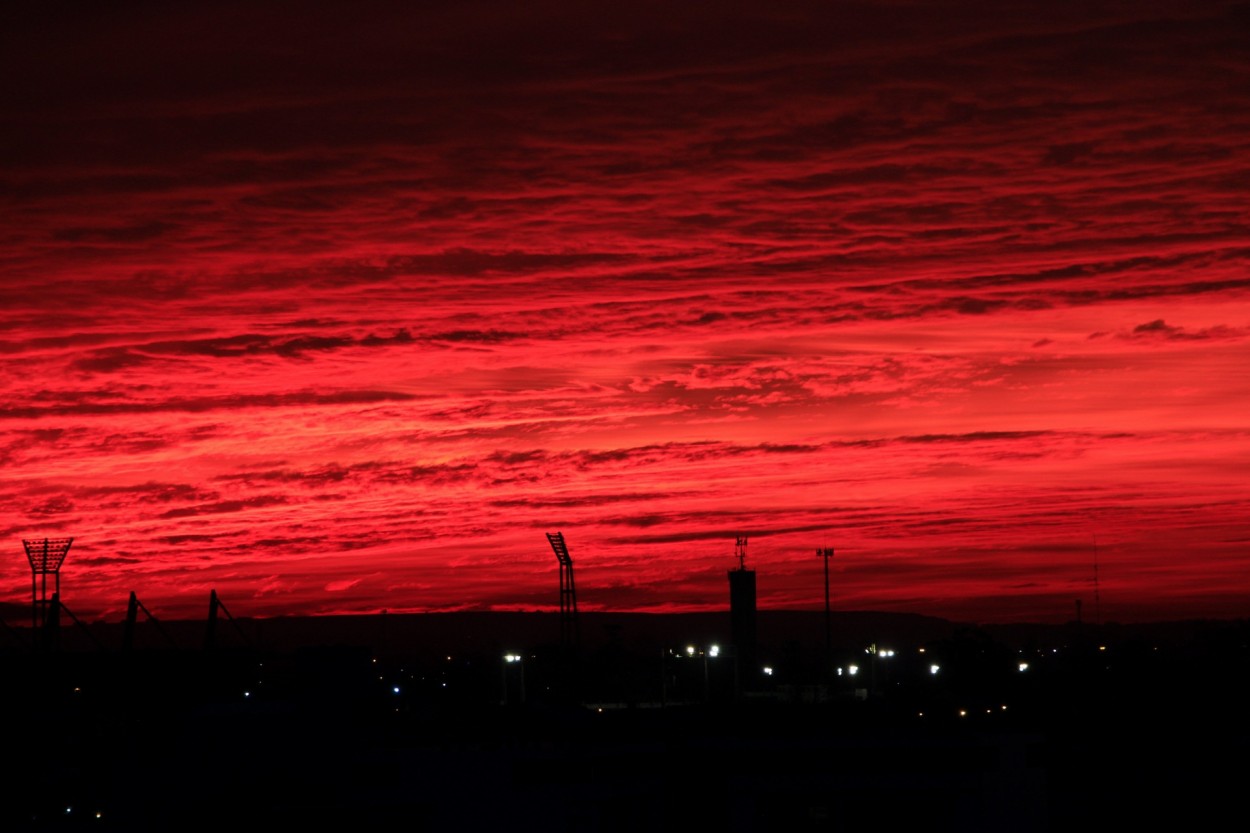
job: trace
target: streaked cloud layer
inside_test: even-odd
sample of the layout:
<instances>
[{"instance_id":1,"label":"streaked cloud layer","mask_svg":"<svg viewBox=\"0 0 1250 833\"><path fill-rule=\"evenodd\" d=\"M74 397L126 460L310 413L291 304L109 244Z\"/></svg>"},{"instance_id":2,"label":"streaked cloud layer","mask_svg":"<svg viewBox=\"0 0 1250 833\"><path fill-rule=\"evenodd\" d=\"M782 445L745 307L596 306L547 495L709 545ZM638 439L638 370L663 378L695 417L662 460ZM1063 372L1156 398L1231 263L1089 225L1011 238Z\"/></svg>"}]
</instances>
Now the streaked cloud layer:
<instances>
[{"instance_id":1,"label":"streaked cloud layer","mask_svg":"<svg viewBox=\"0 0 1250 833\"><path fill-rule=\"evenodd\" d=\"M30 585L20 539L75 536L63 578L67 603L80 615L116 616L133 588L157 614L201 616L210 587L247 615L557 606L556 562L542 533L566 533L584 609L678 610L723 608L735 536L747 534L763 607L819 608L824 594L818 547L835 546L834 599L841 608L905 610L977 620L1068 619L1080 598L1109 620L1245 615L1250 586L1250 233L1250 54L1245 3L937 4L933 3L658 5L450 3L446 5L162 4L54 15L50 9L8 10L0 39L0 207L0 527L11 551L0 566L8 600L22 602Z\"/></svg>"}]
</instances>

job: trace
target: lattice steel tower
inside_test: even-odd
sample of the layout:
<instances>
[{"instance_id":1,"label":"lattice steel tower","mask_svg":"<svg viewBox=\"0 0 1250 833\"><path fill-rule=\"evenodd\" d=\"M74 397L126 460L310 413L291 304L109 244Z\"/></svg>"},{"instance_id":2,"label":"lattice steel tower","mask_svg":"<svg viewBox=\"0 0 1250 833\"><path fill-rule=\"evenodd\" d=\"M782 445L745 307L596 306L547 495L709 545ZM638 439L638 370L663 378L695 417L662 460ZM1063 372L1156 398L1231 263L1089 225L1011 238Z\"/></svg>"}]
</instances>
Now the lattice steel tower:
<instances>
[{"instance_id":1,"label":"lattice steel tower","mask_svg":"<svg viewBox=\"0 0 1250 833\"><path fill-rule=\"evenodd\" d=\"M546 534L560 564L560 620L561 642L567 648L578 640L577 605L572 561L562 534L558 532Z\"/></svg>"},{"instance_id":2,"label":"lattice steel tower","mask_svg":"<svg viewBox=\"0 0 1250 833\"><path fill-rule=\"evenodd\" d=\"M22 540L32 569L32 628L37 630L46 623L49 607L53 599L59 599L59 571L74 538L56 539L46 539ZM54 578L54 587L52 599L48 595L47 578L50 573Z\"/></svg>"}]
</instances>

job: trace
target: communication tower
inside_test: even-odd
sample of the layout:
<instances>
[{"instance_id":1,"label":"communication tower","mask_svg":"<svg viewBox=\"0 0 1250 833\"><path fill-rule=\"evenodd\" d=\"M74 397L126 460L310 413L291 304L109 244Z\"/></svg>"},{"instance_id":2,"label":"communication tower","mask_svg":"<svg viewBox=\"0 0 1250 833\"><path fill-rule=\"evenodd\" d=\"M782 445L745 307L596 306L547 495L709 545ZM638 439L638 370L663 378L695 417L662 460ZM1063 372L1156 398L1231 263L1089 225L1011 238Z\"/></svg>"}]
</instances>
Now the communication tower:
<instances>
[{"instance_id":1,"label":"communication tower","mask_svg":"<svg viewBox=\"0 0 1250 833\"><path fill-rule=\"evenodd\" d=\"M746 680L753 680L755 672L756 638L756 572L745 568L747 537L740 536L736 538L735 555L739 563L738 569L728 571L730 590L731 637L736 665L736 674L739 684L744 675Z\"/></svg>"}]
</instances>

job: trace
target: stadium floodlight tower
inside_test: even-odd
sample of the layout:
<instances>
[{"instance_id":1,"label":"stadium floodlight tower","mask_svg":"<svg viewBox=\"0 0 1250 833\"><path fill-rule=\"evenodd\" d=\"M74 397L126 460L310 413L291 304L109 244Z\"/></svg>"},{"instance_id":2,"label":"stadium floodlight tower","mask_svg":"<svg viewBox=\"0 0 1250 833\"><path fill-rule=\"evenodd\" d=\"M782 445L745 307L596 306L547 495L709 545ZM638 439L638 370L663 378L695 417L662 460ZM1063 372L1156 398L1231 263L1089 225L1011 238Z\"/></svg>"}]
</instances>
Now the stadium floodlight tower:
<instances>
[{"instance_id":1,"label":"stadium floodlight tower","mask_svg":"<svg viewBox=\"0 0 1250 833\"><path fill-rule=\"evenodd\" d=\"M59 599L59 571L74 538L54 539L22 540L29 560L32 572L32 627L36 632L46 621L51 600L48 595L47 577L50 573L54 578L53 599Z\"/></svg>"},{"instance_id":2,"label":"stadium floodlight tower","mask_svg":"<svg viewBox=\"0 0 1250 833\"><path fill-rule=\"evenodd\" d=\"M567 648L577 640L577 605L572 562L562 532L546 534L560 564L560 618L561 642Z\"/></svg>"}]
</instances>

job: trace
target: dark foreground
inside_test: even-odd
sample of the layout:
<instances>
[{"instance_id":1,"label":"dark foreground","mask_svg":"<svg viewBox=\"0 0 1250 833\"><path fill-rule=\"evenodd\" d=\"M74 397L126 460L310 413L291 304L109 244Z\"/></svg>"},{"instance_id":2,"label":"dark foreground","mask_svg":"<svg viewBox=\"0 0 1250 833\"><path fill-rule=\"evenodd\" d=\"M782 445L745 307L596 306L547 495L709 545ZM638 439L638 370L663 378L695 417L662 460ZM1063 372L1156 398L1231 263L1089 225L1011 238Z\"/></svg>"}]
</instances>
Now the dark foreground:
<instances>
[{"instance_id":1,"label":"dark foreground","mask_svg":"<svg viewBox=\"0 0 1250 833\"><path fill-rule=\"evenodd\" d=\"M62 652L54 657L10 652L4 660L7 766L0 830L341 829L611 831L659 830L984 831L1108 830L1141 825L1213 830L1226 814L1239 814L1249 736L1246 627L1232 622L1170 644L1144 637L1017 646L963 631L871 656L854 680L835 674L807 680L796 672L734 678L722 656L684 655L684 647L643 656L617 643L577 657L535 650L511 664L487 650L455 657L382 654L363 644L310 645L263 651L245 645L206 651Z\"/></svg>"}]
</instances>

